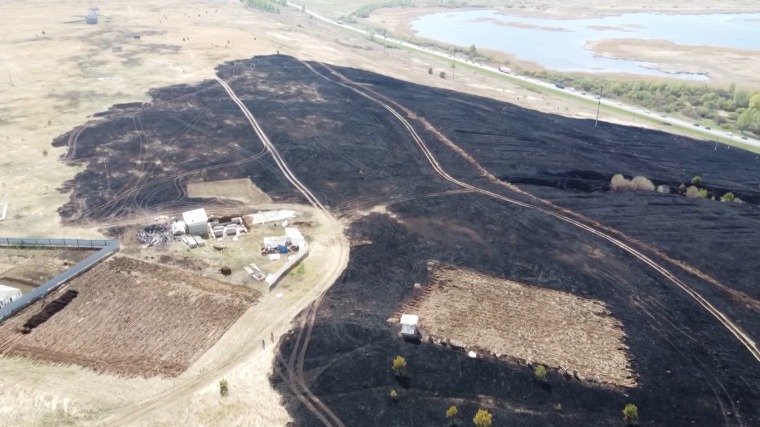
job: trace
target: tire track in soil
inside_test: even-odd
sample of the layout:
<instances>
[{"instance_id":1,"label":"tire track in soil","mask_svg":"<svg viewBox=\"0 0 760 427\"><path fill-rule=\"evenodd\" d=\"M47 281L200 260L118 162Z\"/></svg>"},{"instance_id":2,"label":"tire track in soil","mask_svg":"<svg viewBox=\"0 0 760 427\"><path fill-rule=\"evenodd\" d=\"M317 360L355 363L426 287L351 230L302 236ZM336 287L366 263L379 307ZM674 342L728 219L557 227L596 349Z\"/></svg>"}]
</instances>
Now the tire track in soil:
<instances>
[{"instance_id":1,"label":"tire track in soil","mask_svg":"<svg viewBox=\"0 0 760 427\"><path fill-rule=\"evenodd\" d=\"M417 133L408 121L389 105L377 98L382 97L402 109L409 117L419 120L416 114L383 96L362 85L361 90L353 86L357 84L324 64L315 62L342 81L335 81L320 73L309 64L299 61L308 69L318 76L328 81L346 88L380 105L397 118L408 131L435 171L446 180L460 187L509 203L539 212L575 226L605 240L630 254L653 269L692 298L710 314L744 346L759 363L760 353L755 342L731 320L697 292L692 289L672 273L632 246L638 241L618 231L615 235L621 235L621 239L612 236L613 233L604 233L612 227L600 227L603 231L573 218L582 215L578 214L573 215L569 214L570 210L557 207L547 201L543 204L556 211L507 197L458 180L447 173L436 159L424 141ZM492 181L500 181L489 173L462 149L446 138L442 142L457 153L483 173L493 177ZM739 424L743 425L738 409L735 405L735 401L715 375L712 375L713 379L725 394L725 398L731 406ZM731 420L727 417L724 404L718 396L718 392L714 386L708 383L713 390L727 424L731 424ZM509 184L505 184L506 188L522 195L530 196L534 200L540 201L544 200ZM704 363L693 354L685 355L679 350L681 355L704 368ZM688 335L682 330L674 325L677 331ZM687 269L688 272L699 272L695 269ZM678 267L687 265L679 261ZM375 98L364 90L378 96ZM431 128L430 124L426 122L427 126ZM650 316L653 314L646 310Z\"/></svg>"},{"instance_id":2,"label":"tire track in soil","mask_svg":"<svg viewBox=\"0 0 760 427\"><path fill-rule=\"evenodd\" d=\"M338 251L331 266L323 277L321 283L304 296L291 309L283 313L272 323L263 327L261 332L253 339L247 342L244 349L235 353L235 356L212 367L206 372L180 386L164 392L138 405L130 405L128 414L108 423L120 425L133 423L154 411L170 405L191 394L198 388L206 384L219 374L227 371L246 358L251 352L255 351L258 341L266 338L266 333L284 323L289 322L296 313L303 310L303 305L310 301L311 314L306 323L307 332L300 351L295 359L284 365L289 367L286 381L293 391L301 389L302 393L294 392L308 409L329 426L334 425L327 421L328 417L337 427L346 427L333 412L311 392L303 378L303 363L318 307L323 295L342 273L348 261L349 245L345 240L339 239L337 246ZM330 224L338 224L337 220L295 176L287 166L277 150L260 127L252 114L223 79L215 78L244 114L266 149L270 153L287 180L291 182L315 208L322 212ZM294 363L297 369L293 369ZM282 377L282 372L278 371Z\"/></svg>"},{"instance_id":3,"label":"tire track in soil","mask_svg":"<svg viewBox=\"0 0 760 427\"><path fill-rule=\"evenodd\" d=\"M304 322L299 329L298 337L289 361L286 366L287 380L288 385L305 405L317 418L328 426L346 427L341 420L318 398L309 389L303 376L303 364L319 305L326 289L313 302L307 310ZM310 204L324 213L333 223L338 222L324 207L308 188L297 179L262 129L251 112L235 93L231 87L219 77L215 77L231 98L239 107L248 120L256 134L270 153L283 174L290 183L300 191ZM305 326L306 333L302 343L300 343ZM299 386L303 394L298 393ZM300 352L296 353L300 345Z\"/></svg>"}]
</instances>

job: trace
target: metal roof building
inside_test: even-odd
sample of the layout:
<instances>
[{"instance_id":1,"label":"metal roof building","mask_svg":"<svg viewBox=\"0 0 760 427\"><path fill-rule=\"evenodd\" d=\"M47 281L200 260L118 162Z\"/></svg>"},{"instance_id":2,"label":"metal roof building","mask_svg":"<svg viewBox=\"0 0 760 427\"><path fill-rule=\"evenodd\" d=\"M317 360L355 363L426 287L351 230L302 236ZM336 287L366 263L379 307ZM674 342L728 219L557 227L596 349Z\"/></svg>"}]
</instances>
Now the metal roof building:
<instances>
[{"instance_id":1,"label":"metal roof building","mask_svg":"<svg viewBox=\"0 0 760 427\"><path fill-rule=\"evenodd\" d=\"M204 209L200 208L192 211L184 212L182 216L188 230L188 234L207 235L208 233L208 217Z\"/></svg>"},{"instance_id":2,"label":"metal roof building","mask_svg":"<svg viewBox=\"0 0 760 427\"><path fill-rule=\"evenodd\" d=\"M286 237L290 240L292 245L298 246L302 246L305 241L305 239L301 232L296 228L288 227L284 227Z\"/></svg>"}]
</instances>

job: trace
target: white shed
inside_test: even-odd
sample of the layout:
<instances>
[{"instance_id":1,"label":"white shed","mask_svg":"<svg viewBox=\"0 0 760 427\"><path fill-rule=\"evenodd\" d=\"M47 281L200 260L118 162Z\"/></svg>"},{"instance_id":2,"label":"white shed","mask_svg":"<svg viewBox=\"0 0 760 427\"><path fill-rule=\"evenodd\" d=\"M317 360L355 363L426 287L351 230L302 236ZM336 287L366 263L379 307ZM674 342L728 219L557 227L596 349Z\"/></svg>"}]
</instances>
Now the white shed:
<instances>
[{"instance_id":1,"label":"white shed","mask_svg":"<svg viewBox=\"0 0 760 427\"><path fill-rule=\"evenodd\" d=\"M208 217L204 208L194 210L182 213L183 218L188 230L188 234L204 235L208 234L207 226L208 222Z\"/></svg>"},{"instance_id":2,"label":"white shed","mask_svg":"<svg viewBox=\"0 0 760 427\"><path fill-rule=\"evenodd\" d=\"M401 335L405 338L410 339L419 338L419 332L417 328L418 319L418 315L403 314L400 319L401 329Z\"/></svg>"},{"instance_id":3,"label":"white shed","mask_svg":"<svg viewBox=\"0 0 760 427\"><path fill-rule=\"evenodd\" d=\"M297 228L285 227L285 233L286 237L290 240L291 244L300 247L302 247L305 241L305 239L301 232Z\"/></svg>"},{"instance_id":4,"label":"white shed","mask_svg":"<svg viewBox=\"0 0 760 427\"><path fill-rule=\"evenodd\" d=\"M18 289L13 287L0 284L0 307L4 306L14 301L22 296L22 292Z\"/></svg>"}]
</instances>

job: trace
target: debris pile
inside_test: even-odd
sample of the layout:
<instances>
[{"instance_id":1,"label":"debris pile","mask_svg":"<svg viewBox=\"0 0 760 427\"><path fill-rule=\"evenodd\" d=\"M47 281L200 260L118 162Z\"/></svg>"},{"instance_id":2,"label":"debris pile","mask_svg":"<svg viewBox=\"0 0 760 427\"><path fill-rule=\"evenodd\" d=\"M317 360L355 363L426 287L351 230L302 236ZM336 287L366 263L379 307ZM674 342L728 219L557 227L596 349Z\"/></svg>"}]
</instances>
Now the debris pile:
<instances>
[{"instance_id":1,"label":"debris pile","mask_svg":"<svg viewBox=\"0 0 760 427\"><path fill-rule=\"evenodd\" d=\"M138 239L149 246L153 246L174 241L174 237L170 224L151 224L138 231L136 234Z\"/></svg>"}]
</instances>

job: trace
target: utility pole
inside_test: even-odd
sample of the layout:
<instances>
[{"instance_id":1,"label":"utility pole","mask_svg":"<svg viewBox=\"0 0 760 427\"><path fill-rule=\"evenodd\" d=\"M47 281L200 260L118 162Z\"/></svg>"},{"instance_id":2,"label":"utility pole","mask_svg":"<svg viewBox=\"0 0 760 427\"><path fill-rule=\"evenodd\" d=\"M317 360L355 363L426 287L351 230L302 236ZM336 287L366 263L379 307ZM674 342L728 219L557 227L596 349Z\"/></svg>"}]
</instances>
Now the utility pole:
<instances>
[{"instance_id":1,"label":"utility pole","mask_svg":"<svg viewBox=\"0 0 760 427\"><path fill-rule=\"evenodd\" d=\"M600 110L601 100L602 92L602 88L600 88L600 90L598 100L598 105L595 123L595 127L597 127L599 114Z\"/></svg>"},{"instance_id":2,"label":"utility pole","mask_svg":"<svg viewBox=\"0 0 760 427\"><path fill-rule=\"evenodd\" d=\"M455 61L451 63L452 73L452 81L455 80L455 73L456 63Z\"/></svg>"}]
</instances>

